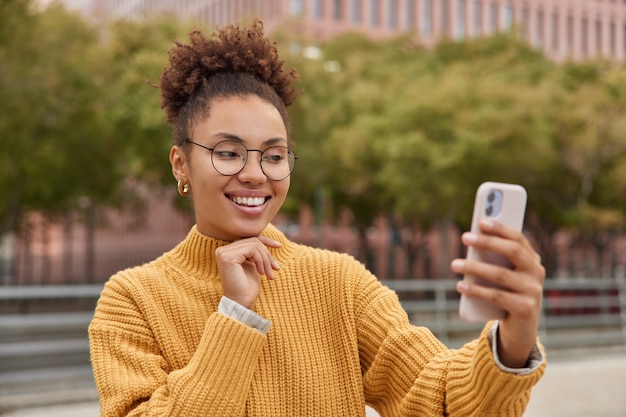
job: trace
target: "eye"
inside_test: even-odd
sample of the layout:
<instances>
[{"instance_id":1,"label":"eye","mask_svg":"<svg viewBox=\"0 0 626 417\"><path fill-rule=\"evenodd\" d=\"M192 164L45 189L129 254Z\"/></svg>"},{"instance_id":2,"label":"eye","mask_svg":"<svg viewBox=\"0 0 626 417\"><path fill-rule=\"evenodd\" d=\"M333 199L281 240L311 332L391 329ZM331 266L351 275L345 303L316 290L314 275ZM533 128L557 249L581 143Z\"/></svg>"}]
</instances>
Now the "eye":
<instances>
[{"instance_id":1,"label":"eye","mask_svg":"<svg viewBox=\"0 0 626 417\"><path fill-rule=\"evenodd\" d=\"M227 160L240 159L244 158L246 153L245 148L240 144L236 142L229 141L225 141L217 144L213 149L213 156L223 160Z\"/></svg>"},{"instance_id":2,"label":"eye","mask_svg":"<svg viewBox=\"0 0 626 417\"><path fill-rule=\"evenodd\" d=\"M286 159L288 154L288 148L284 147L272 147L265 150L263 154L263 160L269 163L276 164L280 163Z\"/></svg>"},{"instance_id":3,"label":"eye","mask_svg":"<svg viewBox=\"0 0 626 417\"><path fill-rule=\"evenodd\" d=\"M239 156L237 152L233 151L223 151L225 150L215 151L214 149L214 154L218 157L222 159L226 159L239 158Z\"/></svg>"}]
</instances>

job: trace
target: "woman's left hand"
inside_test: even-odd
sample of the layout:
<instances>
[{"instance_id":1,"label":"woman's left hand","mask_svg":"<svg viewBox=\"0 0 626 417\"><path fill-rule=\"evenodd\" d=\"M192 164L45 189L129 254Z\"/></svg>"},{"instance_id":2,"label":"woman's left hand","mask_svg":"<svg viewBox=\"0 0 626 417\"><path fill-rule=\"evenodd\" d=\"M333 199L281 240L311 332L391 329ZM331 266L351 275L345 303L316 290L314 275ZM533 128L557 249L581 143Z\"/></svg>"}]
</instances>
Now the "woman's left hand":
<instances>
[{"instance_id":1,"label":"woman's left hand","mask_svg":"<svg viewBox=\"0 0 626 417\"><path fill-rule=\"evenodd\" d=\"M495 252L506 257L513 265L512 269L500 266L467 259L455 259L452 263L452 269L455 273L472 275L497 284L501 288L493 288L463 281L457 282L457 290L463 294L485 300L494 304L507 312L506 317L500 320L498 336L498 353L501 363L511 368L525 367L532 349L536 344L541 313L545 270L541 263L540 257L523 234L500 223L487 220L480 223L481 234L464 233L461 240L465 245Z\"/></svg>"}]
</instances>

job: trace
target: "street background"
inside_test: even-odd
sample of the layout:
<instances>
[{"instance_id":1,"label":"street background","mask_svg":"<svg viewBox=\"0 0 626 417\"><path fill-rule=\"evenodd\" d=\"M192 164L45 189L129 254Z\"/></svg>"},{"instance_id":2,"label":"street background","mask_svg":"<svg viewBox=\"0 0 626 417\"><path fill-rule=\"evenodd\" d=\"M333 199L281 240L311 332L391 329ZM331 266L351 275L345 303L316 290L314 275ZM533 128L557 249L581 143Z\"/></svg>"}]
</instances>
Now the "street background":
<instances>
[{"instance_id":1,"label":"street background","mask_svg":"<svg viewBox=\"0 0 626 417\"><path fill-rule=\"evenodd\" d=\"M0 0L0 115L0 184L0 211L0 416L98 416L86 331L104 282L117 271L150 261L183 240L195 221L188 201L179 200L166 155L172 143L170 126L164 123L157 84L174 38L185 42L191 28L207 29L259 17L268 35L275 35L287 68L295 68L302 76L297 88L308 93L290 108L299 159L287 205L273 221L294 242L351 254L399 294L412 321L429 329L452 348L481 330L459 321L455 274L450 271L450 261L461 253L460 234L469 227L475 187L488 180L523 184L529 195L525 233L536 246L546 270L541 338L549 353L547 374L535 390L526 416L626 416L626 210L626 2L585 0L550 0L549 17L543 3L524 0L428 1L380 1L376 12L367 0L350 1L359 11L357 18L337 1L312 14L311 0L218 1L188 0L181 2L76 0ZM596 348L620 345L619 351Z\"/></svg>"}]
</instances>

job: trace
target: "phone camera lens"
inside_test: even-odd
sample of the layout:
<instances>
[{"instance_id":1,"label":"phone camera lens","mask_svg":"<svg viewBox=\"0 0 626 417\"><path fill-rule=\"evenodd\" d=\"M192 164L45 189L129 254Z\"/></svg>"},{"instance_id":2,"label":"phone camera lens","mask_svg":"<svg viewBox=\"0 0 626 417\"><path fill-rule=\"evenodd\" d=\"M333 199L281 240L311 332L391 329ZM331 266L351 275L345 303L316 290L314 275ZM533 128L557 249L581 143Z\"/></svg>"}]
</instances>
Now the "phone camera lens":
<instances>
[{"instance_id":1,"label":"phone camera lens","mask_svg":"<svg viewBox=\"0 0 626 417\"><path fill-rule=\"evenodd\" d=\"M486 208L485 213L486 211L487 216L491 216L493 214L493 210L494 210L492 205L488 205Z\"/></svg>"},{"instance_id":2,"label":"phone camera lens","mask_svg":"<svg viewBox=\"0 0 626 417\"><path fill-rule=\"evenodd\" d=\"M489 203L491 203L495 200L496 196L497 195L493 192L490 192L488 195L487 199Z\"/></svg>"}]
</instances>

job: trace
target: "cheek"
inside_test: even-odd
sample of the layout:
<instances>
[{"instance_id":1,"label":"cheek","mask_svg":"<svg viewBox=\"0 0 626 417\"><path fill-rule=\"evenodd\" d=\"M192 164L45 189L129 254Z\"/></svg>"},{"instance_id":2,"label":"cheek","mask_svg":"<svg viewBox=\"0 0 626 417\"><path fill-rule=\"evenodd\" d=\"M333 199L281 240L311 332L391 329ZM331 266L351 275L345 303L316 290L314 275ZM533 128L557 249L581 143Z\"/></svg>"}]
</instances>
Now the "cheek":
<instances>
[{"instance_id":1,"label":"cheek","mask_svg":"<svg viewBox=\"0 0 626 417\"><path fill-rule=\"evenodd\" d=\"M289 190L290 186L290 178L286 178L286 179L282 181L278 184L277 193L283 196L283 200L287 194Z\"/></svg>"},{"instance_id":2,"label":"cheek","mask_svg":"<svg viewBox=\"0 0 626 417\"><path fill-rule=\"evenodd\" d=\"M230 178L218 174L210 167L195 170L194 168L190 174L190 180L192 184L192 187L195 191L196 198L207 199L205 198L213 199L219 194L221 189L225 186L229 179Z\"/></svg>"}]
</instances>

